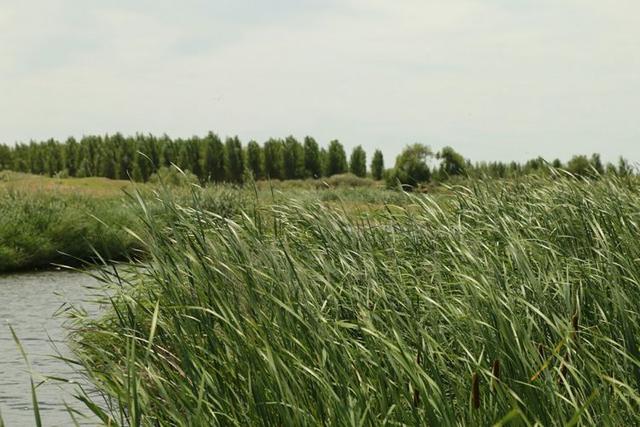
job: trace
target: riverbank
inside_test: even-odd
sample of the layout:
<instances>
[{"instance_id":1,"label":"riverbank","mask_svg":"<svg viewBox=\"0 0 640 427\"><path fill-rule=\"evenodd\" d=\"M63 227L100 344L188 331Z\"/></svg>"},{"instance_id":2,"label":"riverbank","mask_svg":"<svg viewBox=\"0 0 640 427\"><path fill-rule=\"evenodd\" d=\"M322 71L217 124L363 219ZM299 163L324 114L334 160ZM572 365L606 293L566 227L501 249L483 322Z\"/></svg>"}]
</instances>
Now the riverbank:
<instances>
[{"instance_id":1,"label":"riverbank","mask_svg":"<svg viewBox=\"0 0 640 427\"><path fill-rule=\"evenodd\" d=\"M187 208L197 202L200 208L228 218L242 210L279 203L293 198L307 202L321 201L325 205L357 215L362 212L383 209L385 204L407 204L407 198L400 193L386 190L374 181L350 176L336 176L323 181L308 180L279 182L258 182L243 189L222 185L200 188L189 183L151 184L136 184L126 181L97 178L53 178L0 171L0 273L49 269L56 264L71 265L109 260L122 260L145 257L145 228L140 219L140 205L137 193L145 200L145 209L149 209L158 226L169 225L174 215L160 210L158 200L160 194L168 194L179 204Z\"/></svg>"},{"instance_id":2,"label":"riverbank","mask_svg":"<svg viewBox=\"0 0 640 427\"><path fill-rule=\"evenodd\" d=\"M134 256L136 250L142 249L141 244L125 231L125 228L134 229L140 228L134 212L128 208L122 194L97 195L82 191L75 191L68 189L61 191L48 188L0 188L0 272L43 269L50 268L57 263L68 265L75 264L101 257L105 259L121 259Z\"/></svg>"}]
</instances>

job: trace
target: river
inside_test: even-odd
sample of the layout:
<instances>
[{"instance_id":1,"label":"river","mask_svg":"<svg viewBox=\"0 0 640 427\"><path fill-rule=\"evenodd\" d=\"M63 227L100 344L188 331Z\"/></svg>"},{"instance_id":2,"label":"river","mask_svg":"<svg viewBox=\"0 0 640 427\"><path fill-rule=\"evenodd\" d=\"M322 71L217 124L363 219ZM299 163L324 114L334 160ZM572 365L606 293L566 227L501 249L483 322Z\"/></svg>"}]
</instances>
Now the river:
<instances>
[{"instance_id":1,"label":"river","mask_svg":"<svg viewBox=\"0 0 640 427\"><path fill-rule=\"evenodd\" d=\"M96 285L96 280L83 273L60 271L44 272L0 276L0 413L7 427L35 425L31 396L29 371L12 337L9 326L13 327L28 355L34 372L34 378L37 384L45 376L60 377L82 382L82 377L65 363L57 359L52 355L61 354L67 356L71 353L65 342L64 318L54 315L64 303L78 304L90 300L95 291L90 290L86 286ZM82 405L73 398L74 385L48 381L38 387L37 392L42 419L44 426L64 426L73 425L65 406L65 402L74 408L82 410ZM81 424L95 425L95 421L86 420ZM89 303L83 303L85 307L97 309Z\"/></svg>"}]
</instances>

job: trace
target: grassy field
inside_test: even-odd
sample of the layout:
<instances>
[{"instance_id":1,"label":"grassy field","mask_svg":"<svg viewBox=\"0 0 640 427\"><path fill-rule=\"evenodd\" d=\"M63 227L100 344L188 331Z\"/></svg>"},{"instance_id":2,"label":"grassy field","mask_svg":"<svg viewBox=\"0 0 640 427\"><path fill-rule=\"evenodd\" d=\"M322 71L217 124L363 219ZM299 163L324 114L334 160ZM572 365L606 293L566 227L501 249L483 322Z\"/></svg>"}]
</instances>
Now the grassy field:
<instances>
[{"instance_id":1,"label":"grassy field","mask_svg":"<svg viewBox=\"0 0 640 427\"><path fill-rule=\"evenodd\" d=\"M156 210L172 220L169 226L143 202L136 210L148 240L147 268L122 275L104 271L102 276L112 295L105 316L97 320L75 313L74 349L88 376L109 399L110 411L90 406L111 425L530 425L637 425L640 421L640 351L638 347L640 282L640 200L637 182L612 178L591 182L531 178L521 182L480 182L452 190L447 207L429 195L402 196L405 202L393 208L362 211L357 214L309 198L306 194L262 202L259 196L243 208L244 214L221 215L208 211L199 192L186 204L177 202L171 194L158 195Z\"/></svg>"}]
</instances>

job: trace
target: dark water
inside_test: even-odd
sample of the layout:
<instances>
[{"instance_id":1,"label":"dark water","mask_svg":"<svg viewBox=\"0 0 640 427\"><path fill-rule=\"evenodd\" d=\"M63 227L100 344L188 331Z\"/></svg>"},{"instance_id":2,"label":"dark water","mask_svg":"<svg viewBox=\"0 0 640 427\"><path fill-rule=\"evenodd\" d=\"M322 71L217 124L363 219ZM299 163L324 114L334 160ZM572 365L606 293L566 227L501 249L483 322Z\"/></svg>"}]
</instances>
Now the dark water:
<instances>
[{"instance_id":1,"label":"dark water","mask_svg":"<svg viewBox=\"0 0 640 427\"><path fill-rule=\"evenodd\" d=\"M62 377L83 383L81 376L68 365L52 356L59 354L66 356L70 354L65 342L64 318L53 316L66 301L77 304L90 299L95 292L85 287L97 284L95 280L85 274L61 271L0 276L0 413L7 427L35 425L31 396L29 371L13 339L8 324L13 327L27 353L31 363L36 384L46 376ZM38 387L37 391L43 425L48 426L69 426L73 423L65 407L65 402L75 409L82 409L82 405L73 398L75 385L52 381L48 381ZM80 420L82 425L95 425L95 419ZM83 303L91 311L98 310L95 305Z\"/></svg>"}]
</instances>

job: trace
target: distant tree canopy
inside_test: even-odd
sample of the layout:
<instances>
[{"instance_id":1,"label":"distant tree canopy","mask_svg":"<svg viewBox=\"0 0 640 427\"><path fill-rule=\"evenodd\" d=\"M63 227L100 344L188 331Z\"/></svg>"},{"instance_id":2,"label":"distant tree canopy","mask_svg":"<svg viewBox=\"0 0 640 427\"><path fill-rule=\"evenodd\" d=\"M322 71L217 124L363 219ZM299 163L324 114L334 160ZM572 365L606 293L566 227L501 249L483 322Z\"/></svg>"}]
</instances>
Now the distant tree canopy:
<instances>
[{"instance_id":1,"label":"distant tree canopy","mask_svg":"<svg viewBox=\"0 0 640 427\"><path fill-rule=\"evenodd\" d=\"M428 182L431 177L431 170L428 163L429 159L433 157L433 153L429 147L425 145L416 143L405 148L396 159L395 168L388 174L388 183L393 186L399 183L410 188L416 187L421 183Z\"/></svg>"},{"instance_id":2,"label":"distant tree canopy","mask_svg":"<svg viewBox=\"0 0 640 427\"><path fill-rule=\"evenodd\" d=\"M264 143L263 151L264 159L264 167L266 178L271 179L283 179L285 174L284 173L283 142L281 140L271 139Z\"/></svg>"},{"instance_id":3,"label":"distant tree canopy","mask_svg":"<svg viewBox=\"0 0 640 427\"><path fill-rule=\"evenodd\" d=\"M319 178L322 174L322 164L319 147L316 141L311 137L307 136L304 140L304 145L303 149L304 155L304 162L305 172L306 176L313 178Z\"/></svg>"},{"instance_id":4,"label":"distant tree canopy","mask_svg":"<svg viewBox=\"0 0 640 427\"><path fill-rule=\"evenodd\" d=\"M247 146L246 153L246 160L247 168L252 174L254 179L258 180L264 178L263 171L263 166L264 162L262 150L259 144L255 141L250 141Z\"/></svg>"},{"instance_id":5,"label":"distant tree canopy","mask_svg":"<svg viewBox=\"0 0 640 427\"><path fill-rule=\"evenodd\" d=\"M358 145L353 150L351 155L349 164L351 173L359 177L366 177L366 153L362 146Z\"/></svg>"},{"instance_id":6,"label":"distant tree canopy","mask_svg":"<svg viewBox=\"0 0 640 427\"><path fill-rule=\"evenodd\" d=\"M326 167L325 175L330 176L338 174L342 174L347 172L347 163L346 154L343 146L338 140L334 140L330 142L327 154Z\"/></svg>"},{"instance_id":7,"label":"distant tree canopy","mask_svg":"<svg viewBox=\"0 0 640 427\"><path fill-rule=\"evenodd\" d=\"M225 143L226 163L225 161L226 171L226 178L227 182L242 183L244 178L244 161L241 143L237 136L233 138L227 138Z\"/></svg>"},{"instance_id":8,"label":"distant tree canopy","mask_svg":"<svg viewBox=\"0 0 640 427\"><path fill-rule=\"evenodd\" d=\"M0 170L5 170L53 176L87 177L96 176L118 179L131 179L144 182L167 174L166 168L176 166L201 182L228 182L241 184L250 173L255 179L316 179L349 172L360 177L367 177L367 154L361 145L354 147L348 159L343 145L336 139L323 148L310 136L305 137L302 143L292 136L282 139L270 139L262 144L252 140L244 146L237 136L223 140L211 131L206 136L172 139L165 135L158 137L147 135L124 136L119 133L104 136L90 135L80 139L70 138L63 142L51 139L41 142L18 143L14 146L0 145ZM577 177L595 179L604 174L627 176L635 174L634 168L625 158L619 158L616 164L604 163L598 154L573 156L565 165L558 158L549 163L540 157L524 162L486 162L472 163L450 147L444 147L435 155L427 145L414 144L406 147L396 159L394 167L385 171L383 154L379 149L374 152L370 165L369 176L376 180L385 179L389 186L396 187L398 182L410 188L432 180L445 181L457 176L496 178L511 178L535 174L549 174L550 167L566 171Z\"/></svg>"},{"instance_id":9,"label":"distant tree canopy","mask_svg":"<svg viewBox=\"0 0 640 427\"><path fill-rule=\"evenodd\" d=\"M383 153L379 150L375 150L371 164L371 172L373 179L378 180L383 179L384 169L384 162Z\"/></svg>"},{"instance_id":10,"label":"distant tree canopy","mask_svg":"<svg viewBox=\"0 0 640 427\"><path fill-rule=\"evenodd\" d=\"M442 149L437 155L437 158L441 160L439 171L441 179L451 176L462 175L465 173L465 169L466 163L464 157L458 153L451 147L447 146Z\"/></svg>"},{"instance_id":11,"label":"distant tree canopy","mask_svg":"<svg viewBox=\"0 0 640 427\"><path fill-rule=\"evenodd\" d=\"M305 169L305 165L304 150L302 144L292 136L285 138L283 153L284 173L284 179L300 179L304 178L306 174Z\"/></svg>"}]
</instances>

